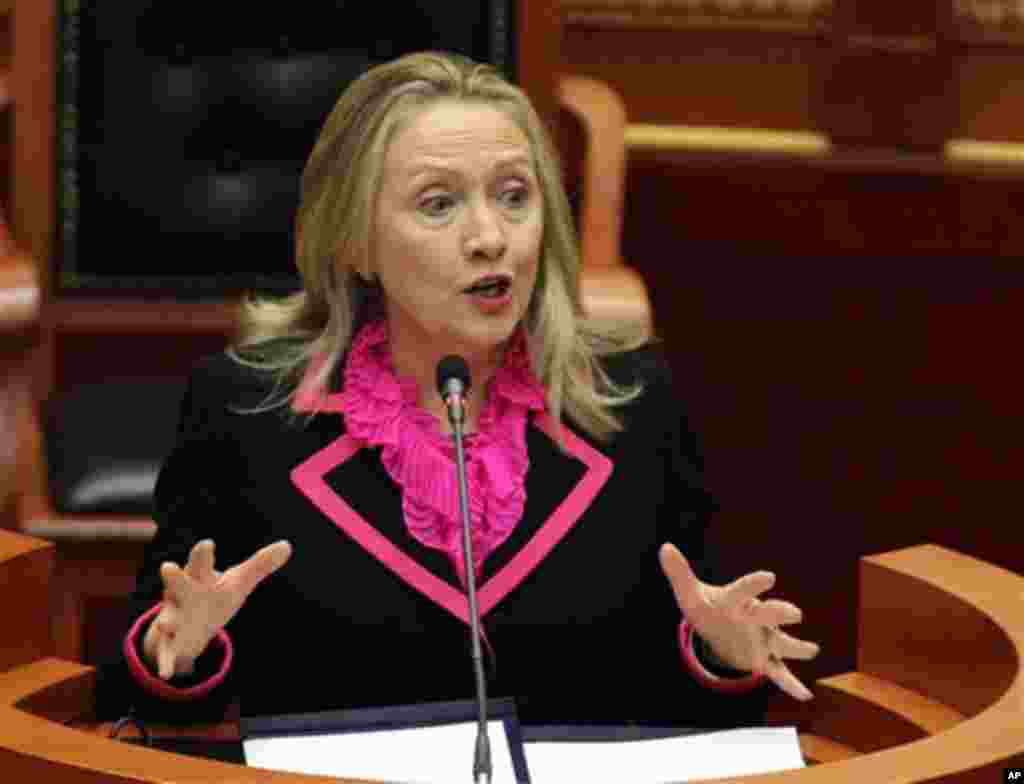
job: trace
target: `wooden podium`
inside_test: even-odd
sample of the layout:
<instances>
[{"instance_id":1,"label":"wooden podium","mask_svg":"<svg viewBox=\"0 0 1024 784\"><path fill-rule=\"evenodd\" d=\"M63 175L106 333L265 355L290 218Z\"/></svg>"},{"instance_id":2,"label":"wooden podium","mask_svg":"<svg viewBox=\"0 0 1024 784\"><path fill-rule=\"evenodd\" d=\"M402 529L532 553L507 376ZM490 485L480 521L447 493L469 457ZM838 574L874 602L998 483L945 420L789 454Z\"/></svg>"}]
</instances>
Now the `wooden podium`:
<instances>
[{"instance_id":1,"label":"wooden podium","mask_svg":"<svg viewBox=\"0 0 1024 784\"><path fill-rule=\"evenodd\" d=\"M1005 768L1024 765L1024 577L941 547L924 545L862 559L860 569L857 671L819 680L814 687L816 699L806 706L782 700L770 720L798 724L803 752L811 765L801 770L743 778L765 784L1000 782ZM95 669L49 657L52 648L45 599L54 546L0 529L0 588L5 610L0 632L0 769L8 780L61 784L187 782L336 782L343 780L274 772L166 753L116 741L66 724L91 720Z\"/></svg>"}]
</instances>

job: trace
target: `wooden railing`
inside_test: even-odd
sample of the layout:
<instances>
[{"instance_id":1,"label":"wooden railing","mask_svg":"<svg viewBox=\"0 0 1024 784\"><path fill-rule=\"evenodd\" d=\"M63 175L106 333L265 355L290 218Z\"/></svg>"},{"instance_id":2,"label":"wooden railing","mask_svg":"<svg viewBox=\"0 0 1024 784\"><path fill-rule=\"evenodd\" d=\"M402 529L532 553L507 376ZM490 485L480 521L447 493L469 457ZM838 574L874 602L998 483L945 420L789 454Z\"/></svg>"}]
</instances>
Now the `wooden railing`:
<instances>
[{"instance_id":1,"label":"wooden railing","mask_svg":"<svg viewBox=\"0 0 1024 784\"><path fill-rule=\"evenodd\" d=\"M858 619L839 617L834 622L858 624L858 671L818 680L813 702L775 711L773 722L796 722L809 768L757 777L763 784L836 784L1000 781L1005 768L1024 764L1024 728L1020 713L1024 698L1024 577L938 546L923 545L861 559ZM200 782L329 781L232 766L130 746L68 725L91 719L95 680L94 669L45 656L47 624L44 617L27 606L0 625L0 739L0 769L20 774L17 780L54 782L115 781L123 783L181 781ZM27 599L42 594L52 546L0 531L0 591Z\"/></svg>"}]
</instances>

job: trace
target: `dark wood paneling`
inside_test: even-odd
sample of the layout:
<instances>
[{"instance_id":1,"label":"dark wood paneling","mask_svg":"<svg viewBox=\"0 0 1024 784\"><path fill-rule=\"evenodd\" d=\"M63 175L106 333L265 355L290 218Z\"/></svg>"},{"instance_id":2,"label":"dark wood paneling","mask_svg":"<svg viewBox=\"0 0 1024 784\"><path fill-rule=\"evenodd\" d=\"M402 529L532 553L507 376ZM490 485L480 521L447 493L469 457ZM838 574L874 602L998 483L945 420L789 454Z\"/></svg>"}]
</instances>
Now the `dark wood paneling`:
<instances>
[{"instance_id":1,"label":"dark wood paneling","mask_svg":"<svg viewBox=\"0 0 1024 784\"><path fill-rule=\"evenodd\" d=\"M960 49L956 55L957 69L955 75L958 112L958 120L953 132L956 137L1024 143L1024 80L1018 77L1024 73L1024 46L1016 49Z\"/></svg>"},{"instance_id":2,"label":"dark wood paneling","mask_svg":"<svg viewBox=\"0 0 1024 784\"><path fill-rule=\"evenodd\" d=\"M823 131L844 146L938 153L948 138L1018 141L1024 140L1024 97L1019 76L1024 66L1024 27L1021 22L977 25L967 17L955 17L952 3L849 0L822 5L818 13L806 17L762 14L750 8L708 10L682 3L660 4L563 0L565 21L562 54L564 70L604 80L623 95L631 122Z\"/></svg>"},{"instance_id":3,"label":"dark wood paneling","mask_svg":"<svg viewBox=\"0 0 1024 784\"><path fill-rule=\"evenodd\" d=\"M53 52L56 38L56 1L47 0L40 2L19 2L12 13L12 46L11 91L13 107L11 139L19 148L17 154L12 153L10 169L5 171L10 187L10 223L19 247L40 262L39 273L43 291L48 291L56 212L56 126L54 114L56 99L56 64Z\"/></svg>"},{"instance_id":4,"label":"dark wood paneling","mask_svg":"<svg viewBox=\"0 0 1024 784\"><path fill-rule=\"evenodd\" d=\"M759 128L816 129L818 96L817 77L828 65L831 49L828 41L811 34L771 34L739 30L681 31L632 29L612 30L566 27L562 53L565 70L602 80L617 90L625 101L630 122L645 123L737 126ZM768 91L758 85L772 85Z\"/></svg>"},{"instance_id":5,"label":"dark wood paneling","mask_svg":"<svg viewBox=\"0 0 1024 784\"><path fill-rule=\"evenodd\" d=\"M836 25L854 33L860 32L888 36L912 36L933 34L947 24L952 12L953 0L901 0L897 3L890 0L834 0L833 20Z\"/></svg>"},{"instance_id":6,"label":"dark wood paneling","mask_svg":"<svg viewBox=\"0 0 1024 784\"><path fill-rule=\"evenodd\" d=\"M145 544L141 542L107 540L97 541L62 542L57 545L57 561L51 585L50 615L53 620L53 635L56 653L61 658L93 664L101 664L117 656L119 644L129 624L129 597L134 589L136 575L141 567Z\"/></svg>"},{"instance_id":7,"label":"dark wood paneling","mask_svg":"<svg viewBox=\"0 0 1024 784\"><path fill-rule=\"evenodd\" d=\"M54 645L48 621L48 598L47 587L54 568L54 552L53 547L0 529L0 594L4 601L3 623L0 629L0 672L31 662L54 653Z\"/></svg>"},{"instance_id":8,"label":"dark wood paneling","mask_svg":"<svg viewBox=\"0 0 1024 784\"><path fill-rule=\"evenodd\" d=\"M557 128L558 115L557 84L561 68L559 45L562 35L562 18L559 5L549 0L520 0L517 5L517 50L519 85L530 98L541 117L551 130Z\"/></svg>"},{"instance_id":9,"label":"dark wood paneling","mask_svg":"<svg viewBox=\"0 0 1024 784\"><path fill-rule=\"evenodd\" d=\"M223 350L227 341L226 337L215 335L146 335L124 333L106 335L72 334L60 336L55 345L55 375L50 397L59 399L80 384L91 384L114 381L120 378L183 378L187 376L195 362L205 356Z\"/></svg>"},{"instance_id":10,"label":"dark wood paneling","mask_svg":"<svg viewBox=\"0 0 1024 784\"><path fill-rule=\"evenodd\" d=\"M0 6L0 172L8 172L11 166L10 153L11 132L13 117L10 105L11 78L10 74L11 58L12 20L8 10ZM0 176L0 217L6 222L8 218L8 207L10 200L10 184L8 176Z\"/></svg>"},{"instance_id":11,"label":"dark wood paneling","mask_svg":"<svg viewBox=\"0 0 1024 784\"><path fill-rule=\"evenodd\" d=\"M955 122L955 97L952 93L955 62L937 44L934 38L923 37L919 39L905 39L909 50L889 50L878 44L878 39L869 38L859 41L853 38L836 45L828 68L821 73L821 126L834 143L850 146L880 146L941 152Z\"/></svg>"},{"instance_id":12,"label":"dark wood paneling","mask_svg":"<svg viewBox=\"0 0 1024 784\"><path fill-rule=\"evenodd\" d=\"M650 287L656 321L675 371L677 387L706 442L708 478L723 507L713 534L733 575L764 567L779 572L777 593L797 600L805 608L804 634L824 644L819 661L795 669L817 676L851 669L855 647L855 630L834 622L853 613L856 556L931 541L1024 573L1024 537L1019 530L1019 478L1024 472L1024 421L1017 412L1024 393L1024 373L1013 360L1024 313L1024 232L1017 221L1021 185L1003 180L959 180L943 175L854 176L797 162L725 167L721 158L699 166L692 156L679 163L666 153L631 156L623 254L641 270Z\"/></svg>"}]
</instances>

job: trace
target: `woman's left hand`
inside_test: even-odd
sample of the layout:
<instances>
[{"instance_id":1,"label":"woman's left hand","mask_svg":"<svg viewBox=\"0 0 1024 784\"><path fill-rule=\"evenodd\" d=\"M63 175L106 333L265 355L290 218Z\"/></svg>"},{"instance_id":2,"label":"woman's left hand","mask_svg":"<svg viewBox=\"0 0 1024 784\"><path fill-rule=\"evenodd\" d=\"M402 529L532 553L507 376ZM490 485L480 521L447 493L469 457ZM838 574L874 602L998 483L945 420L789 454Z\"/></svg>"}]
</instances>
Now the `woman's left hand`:
<instances>
[{"instance_id":1,"label":"woman's left hand","mask_svg":"<svg viewBox=\"0 0 1024 784\"><path fill-rule=\"evenodd\" d=\"M711 646L717 657L732 668L763 673L785 692L799 700L810 700L813 695L793 674L783 660L789 658L807 660L817 656L819 645L792 637L778 628L783 625L799 623L802 618L802 611L791 603L776 599L762 599L758 598L775 584L775 576L771 572L759 571L744 576L725 586L710 585L699 580L685 558L674 545L667 543L660 548L659 557L662 568L670 582L678 604L689 624Z\"/></svg>"}]
</instances>

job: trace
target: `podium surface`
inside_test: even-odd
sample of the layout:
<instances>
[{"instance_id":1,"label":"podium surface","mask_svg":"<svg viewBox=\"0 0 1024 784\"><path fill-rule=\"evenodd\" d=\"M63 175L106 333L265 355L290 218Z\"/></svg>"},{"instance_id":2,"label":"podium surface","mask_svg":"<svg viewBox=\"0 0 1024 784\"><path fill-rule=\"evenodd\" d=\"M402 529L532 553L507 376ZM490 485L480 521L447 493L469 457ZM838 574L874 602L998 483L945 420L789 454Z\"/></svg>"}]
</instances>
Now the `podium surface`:
<instances>
[{"instance_id":1,"label":"podium surface","mask_svg":"<svg viewBox=\"0 0 1024 784\"><path fill-rule=\"evenodd\" d=\"M836 618L837 623L858 623L857 671L817 680L811 704L781 703L770 720L797 724L801 734L801 746L810 768L743 778L765 784L1001 782L1005 768L1024 765L1024 577L945 548L923 545L861 559L858 619ZM48 618L36 612L12 613L0 628L1 671L0 676L0 770L17 781L37 780L61 784L187 782L354 782L358 780L280 773L162 752L114 740L64 723L91 719L95 681L95 669L46 656ZM10 605L44 592L50 546L0 530L0 588Z\"/></svg>"}]
</instances>

